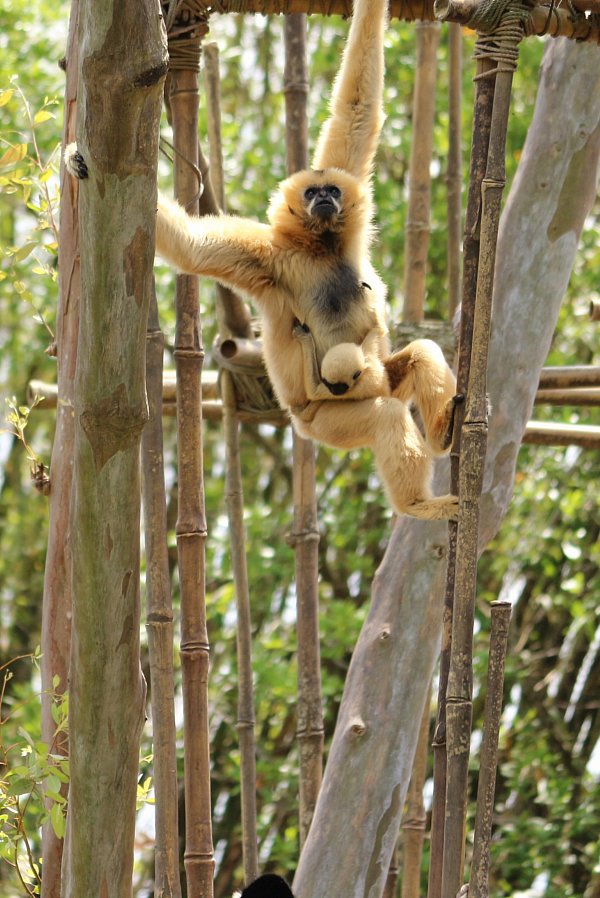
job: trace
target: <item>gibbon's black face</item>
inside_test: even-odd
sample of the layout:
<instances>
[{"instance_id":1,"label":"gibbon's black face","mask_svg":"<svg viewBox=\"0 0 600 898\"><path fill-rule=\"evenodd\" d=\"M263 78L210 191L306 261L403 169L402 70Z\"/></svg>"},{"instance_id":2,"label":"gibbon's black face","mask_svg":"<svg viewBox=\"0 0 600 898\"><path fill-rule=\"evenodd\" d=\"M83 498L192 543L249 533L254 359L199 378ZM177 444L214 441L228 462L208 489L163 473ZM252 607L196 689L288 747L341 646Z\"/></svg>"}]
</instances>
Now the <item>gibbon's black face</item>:
<instances>
[{"instance_id":1,"label":"gibbon's black face","mask_svg":"<svg viewBox=\"0 0 600 898\"><path fill-rule=\"evenodd\" d=\"M325 184L323 185L311 185L306 188L303 195L307 211L310 215L315 216L321 219L327 219L340 212L342 208L342 191L336 184Z\"/></svg>"},{"instance_id":2,"label":"gibbon's black face","mask_svg":"<svg viewBox=\"0 0 600 898\"><path fill-rule=\"evenodd\" d=\"M263 874L243 889L241 894L241 898L294 898L293 894L290 888L283 878L275 874Z\"/></svg>"}]
</instances>

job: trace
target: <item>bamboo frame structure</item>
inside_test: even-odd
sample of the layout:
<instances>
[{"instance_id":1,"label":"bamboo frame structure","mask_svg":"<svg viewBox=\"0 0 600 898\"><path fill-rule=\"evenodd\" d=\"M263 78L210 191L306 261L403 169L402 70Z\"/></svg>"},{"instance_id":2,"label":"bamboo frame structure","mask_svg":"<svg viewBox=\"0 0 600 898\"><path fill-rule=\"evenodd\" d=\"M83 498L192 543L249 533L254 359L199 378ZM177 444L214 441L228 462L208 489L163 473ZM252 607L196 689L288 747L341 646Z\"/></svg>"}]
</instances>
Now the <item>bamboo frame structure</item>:
<instances>
[{"instance_id":1,"label":"bamboo frame structure","mask_svg":"<svg viewBox=\"0 0 600 898\"><path fill-rule=\"evenodd\" d=\"M174 353L177 373L178 515L176 530L181 592L181 647L184 717L185 866L188 894L211 898L213 891L213 861L210 783L210 763L208 701L209 646L206 617L205 579L205 548L207 529L205 516L202 462L202 423L201 372L204 358L199 311L198 278L179 274L176 283L176 332ZM193 66L172 68L168 81L168 101L171 114L175 149L175 191L177 199L192 213L198 211L198 142L197 138L198 74Z\"/></svg>"},{"instance_id":2,"label":"bamboo frame structure","mask_svg":"<svg viewBox=\"0 0 600 898\"><path fill-rule=\"evenodd\" d=\"M230 540L237 615L236 638L238 673L237 729L240 751L241 816L244 881L250 883L258 876L255 716L252 665L252 639L250 598L245 548L244 501L235 382L232 372L222 369L221 374L221 388L226 457L225 493ZM218 47L214 44L205 44L203 48L204 55L211 171L215 186L215 192L221 209L226 209L221 139ZM218 290L217 303L221 337L229 335L223 293Z\"/></svg>"},{"instance_id":3,"label":"bamboo frame structure","mask_svg":"<svg viewBox=\"0 0 600 898\"><path fill-rule=\"evenodd\" d=\"M403 313L403 322L420 322L424 317L425 283L430 234L431 178L431 162L433 147L433 128L435 108L435 92L437 73L437 52L440 36L440 27L438 22L419 22L415 25L417 42L415 80L413 99L413 130L411 144L408 205L405 229L406 256Z\"/></svg>"},{"instance_id":4,"label":"bamboo frame structure","mask_svg":"<svg viewBox=\"0 0 600 898\"><path fill-rule=\"evenodd\" d=\"M304 439L293 433L293 482L294 514L291 542L295 552L295 575L296 581L298 680L297 732L300 760L299 783L299 818L300 846L304 845L313 815L322 779L324 732L321 689L319 623L318 568L319 537L315 478L315 449L312 441ZM284 33L285 47L284 89L286 116L286 149L288 174L308 167L308 126L307 117L308 77L306 59L306 15L293 15L286 16Z\"/></svg>"},{"instance_id":5,"label":"bamboo frame structure","mask_svg":"<svg viewBox=\"0 0 600 898\"><path fill-rule=\"evenodd\" d=\"M496 601L491 604L491 624L488 673L484 715L484 724L480 758L476 814L475 818L469 894L470 898L488 898L489 890L489 861L498 753L498 742L503 700L504 670L511 613L511 603L506 601Z\"/></svg>"},{"instance_id":6,"label":"bamboo frame structure","mask_svg":"<svg viewBox=\"0 0 600 898\"><path fill-rule=\"evenodd\" d=\"M149 419L142 433L141 458L145 548L148 561L146 582L147 586L146 626L148 642L153 741L155 805L155 875L156 893L169 898L180 898L178 800L173 661L173 616L167 540L167 517L163 455L162 396L164 336L160 328L156 295L154 288L149 309L146 352L146 388L149 410Z\"/></svg>"}]
</instances>

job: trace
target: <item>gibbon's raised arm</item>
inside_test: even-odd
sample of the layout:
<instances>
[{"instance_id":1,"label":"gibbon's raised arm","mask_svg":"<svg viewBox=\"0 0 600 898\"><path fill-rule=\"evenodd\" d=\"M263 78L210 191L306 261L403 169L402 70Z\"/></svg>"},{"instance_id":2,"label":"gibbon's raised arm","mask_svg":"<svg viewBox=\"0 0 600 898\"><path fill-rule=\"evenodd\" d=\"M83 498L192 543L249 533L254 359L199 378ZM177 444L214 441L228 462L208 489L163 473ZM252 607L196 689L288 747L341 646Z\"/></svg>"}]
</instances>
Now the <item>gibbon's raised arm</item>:
<instances>
[{"instance_id":1,"label":"gibbon's raised arm","mask_svg":"<svg viewBox=\"0 0 600 898\"><path fill-rule=\"evenodd\" d=\"M159 193L156 232L156 251L167 261L184 272L201 274L212 278L227 286L247 293L259 301L268 298L274 287L275 268L270 226L234 216L205 216L198 218L190 217L179 204Z\"/></svg>"},{"instance_id":2,"label":"gibbon's raised arm","mask_svg":"<svg viewBox=\"0 0 600 898\"><path fill-rule=\"evenodd\" d=\"M340 68L334 83L330 108L330 115L321 129L312 165L312 169L341 168L351 173L362 181L367 181L370 175L384 117L382 111L384 68L384 36L387 19L387 0L355 0L352 20Z\"/></svg>"}]
</instances>

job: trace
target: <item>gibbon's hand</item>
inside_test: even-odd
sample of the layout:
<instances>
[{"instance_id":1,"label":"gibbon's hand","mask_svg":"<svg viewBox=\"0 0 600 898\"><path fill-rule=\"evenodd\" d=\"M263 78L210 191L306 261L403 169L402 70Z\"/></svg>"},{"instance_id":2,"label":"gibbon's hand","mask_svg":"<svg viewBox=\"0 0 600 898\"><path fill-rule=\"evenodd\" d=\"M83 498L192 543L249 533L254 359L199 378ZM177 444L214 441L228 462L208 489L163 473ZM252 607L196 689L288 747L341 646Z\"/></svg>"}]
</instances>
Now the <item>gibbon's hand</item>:
<instances>
[{"instance_id":1,"label":"gibbon's hand","mask_svg":"<svg viewBox=\"0 0 600 898\"><path fill-rule=\"evenodd\" d=\"M80 180L88 178L88 169L84 158L77 148L77 143L69 143L65 149L63 154L66 169L72 176Z\"/></svg>"},{"instance_id":2,"label":"gibbon's hand","mask_svg":"<svg viewBox=\"0 0 600 898\"><path fill-rule=\"evenodd\" d=\"M313 340L309 329L307 325L299 323L294 323L293 331L293 335L297 340L302 341L306 341Z\"/></svg>"}]
</instances>

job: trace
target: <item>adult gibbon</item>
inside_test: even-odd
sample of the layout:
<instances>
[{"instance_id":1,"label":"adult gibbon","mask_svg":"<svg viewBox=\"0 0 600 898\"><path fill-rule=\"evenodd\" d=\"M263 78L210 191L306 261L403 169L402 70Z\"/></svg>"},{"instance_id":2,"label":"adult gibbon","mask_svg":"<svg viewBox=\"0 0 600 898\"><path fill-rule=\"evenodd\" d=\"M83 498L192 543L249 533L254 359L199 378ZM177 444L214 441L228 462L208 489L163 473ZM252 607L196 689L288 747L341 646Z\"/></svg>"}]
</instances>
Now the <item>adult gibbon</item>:
<instances>
[{"instance_id":1,"label":"adult gibbon","mask_svg":"<svg viewBox=\"0 0 600 898\"><path fill-rule=\"evenodd\" d=\"M300 435L343 449L370 447L392 505L398 513L429 519L455 518L458 505L456 496L434 497L431 490L432 452L414 425L406 403L409 394L430 413L429 418L443 417L455 391L455 381L440 351L433 352L409 343L392 394L348 402L333 397L308 411L310 400L306 390L302 346L292 333L298 321L312 334L319 365L329 349L340 343L360 343L376 327L373 352L383 360L390 354L385 312L385 287L370 263L369 250L372 232L371 170L382 124L383 53L387 0L355 0L354 13L338 76L334 84L329 117L321 130L311 170L298 172L281 183L270 201L267 224L229 215L192 218L176 203L159 194L156 234L156 251L181 271L208 276L250 297L261 312L264 360L280 405L290 410L294 426ZM73 153L72 174L79 174Z\"/></svg>"}]
</instances>

